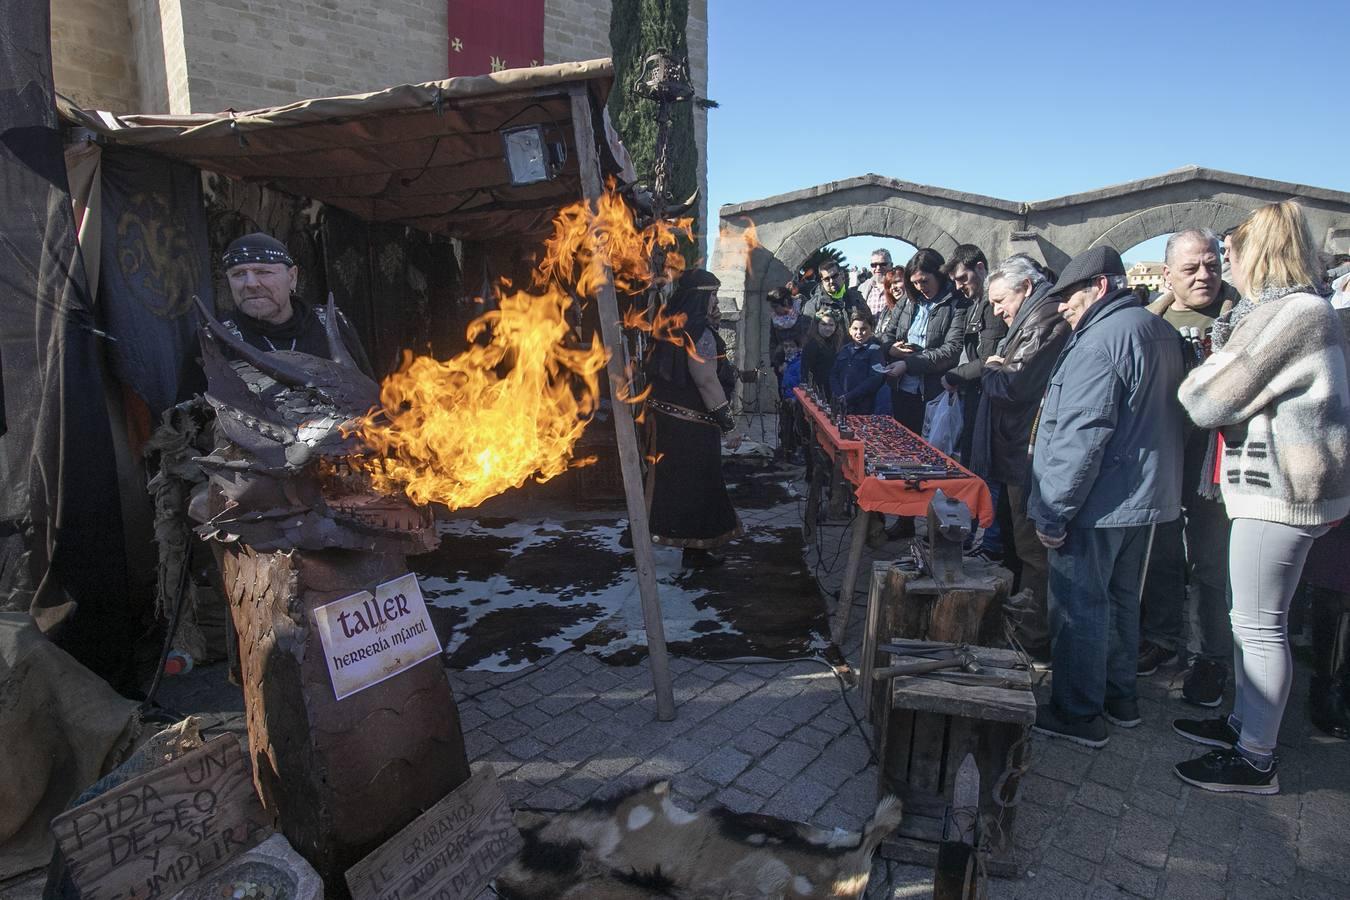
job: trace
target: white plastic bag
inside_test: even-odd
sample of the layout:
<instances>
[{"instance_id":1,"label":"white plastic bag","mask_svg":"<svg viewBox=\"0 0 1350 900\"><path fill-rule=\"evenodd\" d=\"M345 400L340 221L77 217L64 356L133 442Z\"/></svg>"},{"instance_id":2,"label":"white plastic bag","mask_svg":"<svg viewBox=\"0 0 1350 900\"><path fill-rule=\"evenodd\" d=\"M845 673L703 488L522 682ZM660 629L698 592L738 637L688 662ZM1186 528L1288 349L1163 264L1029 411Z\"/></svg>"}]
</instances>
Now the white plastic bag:
<instances>
[{"instance_id":1,"label":"white plastic bag","mask_svg":"<svg viewBox=\"0 0 1350 900\"><path fill-rule=\"evenodd\" d=\"M925 413L923 437L928 443L940 452L949 456L954 456L958 447L964 424L963 407L958 393L954 391L944 391L942 395L927 403Z\"/></svg>"}]
</instances>

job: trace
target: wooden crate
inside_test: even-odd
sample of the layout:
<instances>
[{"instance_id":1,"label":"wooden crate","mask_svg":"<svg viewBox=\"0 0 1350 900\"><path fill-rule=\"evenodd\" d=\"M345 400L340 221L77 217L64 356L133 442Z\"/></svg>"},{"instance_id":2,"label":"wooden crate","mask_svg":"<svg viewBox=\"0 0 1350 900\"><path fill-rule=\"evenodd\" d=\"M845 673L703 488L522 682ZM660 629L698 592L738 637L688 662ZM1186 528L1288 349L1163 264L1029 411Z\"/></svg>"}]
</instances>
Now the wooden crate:
<instances>
[{"instance_id":1,"label":"wooden crate","mask_svg":"<svg viewBox=\"0 0 1350 900\"><path fill-rule=\"evenodd\" d=\"M1036 702L1031 690L1032 676L1012 650L972 647L986 673L1006 678L1014 687L973 686L954 683L930 676L901 676L882 681L875 695L886 699L876 724L879 767L879 797L892 792L904 800L905 816L895 834L882 845L880 853L889 859L928 865L935 864L946 810L953 798L955 776L967 753L973 754L980 773L980 832L989 847L988 870L993 875L1016 876L1020 874L1012 849L1016 809L1015 802L1020 777L1017 770L1029 760L1028 730L1035 719Z\"/></svg>"},{"instance_id":2,"label":"wooden crate","mask_svg":"<svg viewBox=\"0 0 1350 900\"><path fill-rule=\"evenodd\" d=\"M1003 605L1011 590L1012 574L1004 568L978 560L968 559L964 563L968 575L959 582L940 585L931 578L902 568L895 562L874 562L868 596L860 670L860 689L869 720L875 724L882 701L873 689L871 674L874 668L888 664L879 647L896 638L954 642L989 647L999 647L1005 644Z\"/></svg>"}]
</instances>

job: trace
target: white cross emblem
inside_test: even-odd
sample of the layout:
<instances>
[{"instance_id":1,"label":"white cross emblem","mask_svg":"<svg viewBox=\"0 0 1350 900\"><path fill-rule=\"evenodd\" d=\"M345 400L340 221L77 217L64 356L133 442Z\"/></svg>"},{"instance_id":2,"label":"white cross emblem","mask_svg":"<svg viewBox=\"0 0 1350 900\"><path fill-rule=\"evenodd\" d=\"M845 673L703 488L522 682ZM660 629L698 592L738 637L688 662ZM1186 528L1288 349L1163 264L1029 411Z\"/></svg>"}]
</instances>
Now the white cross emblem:
<instances>
[{"instance_id":1,"label":"white cross emblem","mask_svg":"<svg viewBox=\"0 0 1350 900\"><path fill-rule=\"evenodd\" d=\"M461 39L456 37L451 40L451 47L454 52L462 52L463 47L463 43Z\"/></svg>"}]
</instances>

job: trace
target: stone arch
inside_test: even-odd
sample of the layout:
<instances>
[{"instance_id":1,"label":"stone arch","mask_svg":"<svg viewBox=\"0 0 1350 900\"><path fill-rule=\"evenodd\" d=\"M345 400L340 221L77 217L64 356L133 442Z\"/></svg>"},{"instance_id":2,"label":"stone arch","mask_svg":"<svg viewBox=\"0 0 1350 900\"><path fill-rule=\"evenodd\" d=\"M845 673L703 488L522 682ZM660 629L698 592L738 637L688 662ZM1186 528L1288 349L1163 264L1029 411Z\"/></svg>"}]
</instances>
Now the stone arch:
<instances>
[{"instance_id":1,"label":"stone arch","mask_svg":"<svg viewBox=\"0 0 1350 900\"><path fill-rule=\"evenodd\" d=\"M768 290L790 278L807 258L818 249L848 237L872 235L905 241L916 247L933 247L948 256L959 243L951 234L927 217L912 210L886 203L874 204L857 204L835 208L815 219L803 222L785 236L772 248L766 247L755 258L767 257L759 267L759 277L747 285L746 298L751 300L765 296Z\"/></svg>"},{"instance_id":2,"label":"stone arch","mask_svg":"<svg viewBox=\"0 0 1350 900\"><path fill-rule=\"evenodd\" d=\"M871 174L723 207L719 216L729 239L718 243L712 267L722 280L723 312L736 325L737 355L742 369L767 367L767 318L763 298L771 286L786 283L802 260L816 249L845 237L870 234L895 238L948 253L961 241L980 245L993 264L1010 253L1025 252L1057 269L1088 247L1107 244L1126 249L1151 238L1191 227L1207 227L1218 232L1236 224L1260 204L1293 196L1303 203L1313 231L1327 250L1350 244L1350 193L1218 171L1193 165L1159 175L1049 200L1017 202L892 179ZM763 243L748 256L739 240L752 224ZM763 399L762 385L752 393Z\"/></svg>"},{"instance_id":3,"label":"stone arch","mask_svg":"<svg viewBox=\"0 0 1350 900\"><path fill-rule=\"evenodd\" d=\"M1197 200L1158 205L1141 211L1114 224L1092 242L1089 247L1109 245L1123 252L1147 240L1190 228L1208 228L1217 234L1240 223L1258 205L1254 202L1250 209L1211 200Z\"/></svg>"}]
</instances>

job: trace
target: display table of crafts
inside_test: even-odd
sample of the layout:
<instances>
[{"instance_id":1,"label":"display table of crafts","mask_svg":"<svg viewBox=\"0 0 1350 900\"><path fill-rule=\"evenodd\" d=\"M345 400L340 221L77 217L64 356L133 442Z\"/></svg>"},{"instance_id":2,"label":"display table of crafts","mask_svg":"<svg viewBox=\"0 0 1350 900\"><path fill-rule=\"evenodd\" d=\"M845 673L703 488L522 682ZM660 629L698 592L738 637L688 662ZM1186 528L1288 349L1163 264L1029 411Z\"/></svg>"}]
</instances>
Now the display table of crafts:
<instances>
[{"instance_id":1,"label":"display table of crafts","mask_svg":"<svg viewBox=\"0 0 1350 900\"><path fill-rule=\"evenodd\" d=\"M860 512L909 516L924 516L937 491L964 503L983 527L993 524L994 511L991 495L985 482L888 416L844 416L844 433L828 413L804 388L796 388L794 392L816 443L831 464L830 472L815 472L811 480L804 516L804 528L809 536L816 526L821 489L827 476L838 486L842 479L851 484ZM846 627L868 527L865 519L856 523L832 629L832 637L838 643ZM837 502L831 504L832 512L839 508Z\"/></svg>"}]
</instances>

